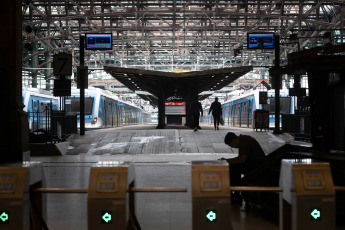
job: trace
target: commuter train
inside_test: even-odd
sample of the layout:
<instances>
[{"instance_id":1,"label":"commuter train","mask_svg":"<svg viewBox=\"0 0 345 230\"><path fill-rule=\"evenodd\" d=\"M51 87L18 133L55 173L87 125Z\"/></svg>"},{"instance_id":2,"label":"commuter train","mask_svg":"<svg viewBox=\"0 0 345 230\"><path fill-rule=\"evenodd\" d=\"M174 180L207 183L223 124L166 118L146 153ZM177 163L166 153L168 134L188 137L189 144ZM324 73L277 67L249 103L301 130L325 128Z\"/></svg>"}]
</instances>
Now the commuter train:
<instances>
[{"instance_id":1,"label":"commuter train","mask_svg":"<svg viewBox=\"0 0 345 230\"><path fill-rule=\"evenodd\" d=\"M85 128L105 128L132 125L142 124L144 121L144 115L146 120L148 120L142 109L132 104L123 101L116 96L112 95L106 91L96 88L90 88L85 90ZM80 116L79 118L80 110L80 89L72 89L70 97L65 97L65 110L66 114L78 114L78 127L80 127Z\"/></svg>"},{"instance_id":2,"label":"commuter train","mask_svg":"<svg viewBox=\"0 0 345 230\"><path fill-rule=\"evenodd\" d=\"M85 128L102 128L115 127L147 123L151 122L151 114L143 111L142 109L132 104L123 101L117 97L109 94L106 91L96 88L91 87L85 90ZM60 98L52 96L50 92L44 90L27 88L23 88L22 92L22 96L24 107L24 111L28 113L29 128L31 132L39 130L50 130L51 126L51 119L54 111L60 111ZM77 114L78 127L80 127L80 119L79 115L80 111L80 98L79 89L71 89L71 97L64 97L61 110L64 111L68 115L72 115Z\"/></svg>"},{"instance_id":3,"label":"commuter train","mask_svg":"<svg viewBox=\"0 0 345 230\"><path fill-rule=\"evenodd\" d=\"M250 90L250 91L239 96L230 99L222 103L223 117L225 126L238 127L253 128L253 114L255 110L259 109L263 109L269 111L269 127L272 128L275 126L275 97L274 90L267 91L267 104L259 104L259 90ZM280 114L294 114L294 98L288 95L288 90L280 90ZM201 122L209 124L213 124L213 120L212 115L208 115L209 107L203 111L204 116L201 118ZM280 127L281 125L281 115L280 117Z\"/></svg>"},{"instance_id":4,"label":"commuter train","mask_svg":"<svg viewBox=\"0 0 345 230\"><path fill-rule=\"evenodd\" d=\"M28 113L29 131L35 131L43 129L47 130L50 129L50 125L51 114L53 110L59 110L59 98L54 96L48 91L43 90L34 88L23 88L22 93L22 98L24 106L23 110Z\"/></svg>"}]
</instances>

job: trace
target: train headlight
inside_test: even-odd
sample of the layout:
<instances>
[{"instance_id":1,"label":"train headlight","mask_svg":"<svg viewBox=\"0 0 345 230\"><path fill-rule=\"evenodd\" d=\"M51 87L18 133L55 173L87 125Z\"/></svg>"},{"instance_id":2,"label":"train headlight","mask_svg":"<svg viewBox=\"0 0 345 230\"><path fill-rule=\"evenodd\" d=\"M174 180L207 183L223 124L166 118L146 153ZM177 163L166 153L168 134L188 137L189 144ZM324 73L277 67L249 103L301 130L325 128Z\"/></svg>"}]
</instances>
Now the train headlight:
<instances>
[{"instance_id":1,"label":"train headlight","mask_svg":"<svg viewBox=\"0 0 345 230\"><path fill-rule=\"evenodd\" d=\"M91 122L91 124L93 124L97 123L97 117L95 117Z\"/></svg>"}]
</instances>

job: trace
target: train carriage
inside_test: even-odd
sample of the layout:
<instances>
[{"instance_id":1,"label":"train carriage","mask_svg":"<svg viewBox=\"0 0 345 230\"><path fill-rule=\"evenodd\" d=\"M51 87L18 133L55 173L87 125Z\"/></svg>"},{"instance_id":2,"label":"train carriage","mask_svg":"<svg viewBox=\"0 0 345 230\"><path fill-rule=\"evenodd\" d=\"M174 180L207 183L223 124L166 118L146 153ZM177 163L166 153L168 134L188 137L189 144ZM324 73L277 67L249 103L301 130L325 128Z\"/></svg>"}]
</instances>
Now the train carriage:
<instances>
[{"instance_id":1,"label":"train carriage","mask_svg":"<svg viewBox=\"0 0 345 230\"><path fill-rule=\"evenodd\" d=\"M105 91L100 89L95 88L85 89L85 128L103 128L116 127L130 125L142 124L144 119L143 118L143 113L142 109L132 104L123 101L117 97L109 94ZM78 114L78 128L80 125L80 119L79 115L80 107L80 95L78 89L73 89L71 97L67 97L65 100L65 109L66 113L71 113Z\"/></svg>"},{"instance_id":2,"label":"train carriage","mask_svg":"<svg viewBox=\"0 0 345 230\"><path fill-rule=\"evenodd\" d=\"M269 111L269 127L274 129L275 121L275 101L274 90L267 91L268 99L266 104L259 104L259 90L251 90L239 96L231 98L231 99L222 103L224 126L236 127L253 128L253 114L255 110L259 109L263 109ZM280 90L280 114L294 114L294 101L292 96L288 96L288 90ZM204 109L204 115L201 120L203 123L213 124L213 120L212 116L208 114L209 109ZM281 124L281 115L280 117L280 126Z\"/></svg>"},{"instance_id":3,"label":"train carriage","mask_svg":"<svg viewBox=\"0 0 345 230\"><path fill-rule=\"evenodd\" d=\"M50 129L51 115L53 110L59 110L59 98L53 96L50 92L34 88L23 88L22 93L22 98L24 106L23 110L28 113L29 130L32 132L43 129L46 130Z\"/></svg>"}]
</instances>

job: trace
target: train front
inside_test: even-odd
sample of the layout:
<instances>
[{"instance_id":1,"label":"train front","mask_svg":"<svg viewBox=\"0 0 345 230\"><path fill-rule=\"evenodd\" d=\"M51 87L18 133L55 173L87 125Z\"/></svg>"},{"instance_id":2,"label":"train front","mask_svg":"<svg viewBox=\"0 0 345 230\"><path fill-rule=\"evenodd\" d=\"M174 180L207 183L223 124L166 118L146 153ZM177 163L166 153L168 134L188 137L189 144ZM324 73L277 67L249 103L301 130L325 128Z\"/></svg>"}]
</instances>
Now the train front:
<instances>
[{"instance_id":1,"label":"train front","mask_svg":"<svg viewBox=\"0 0 345 230\"><path fill-rule=\"evenodd\" d=\"M85 93L85 128L102 128L102 120L98 118L98 114L97 105L99 102L99 95L88 90L86 90ZM79 129L80 127L80 97L79 90L75 91L72 91L72 93L71 97L66 97L65 102L65 108L66 114L77 114L77 125Z\"/></svg>"}]
</instances>

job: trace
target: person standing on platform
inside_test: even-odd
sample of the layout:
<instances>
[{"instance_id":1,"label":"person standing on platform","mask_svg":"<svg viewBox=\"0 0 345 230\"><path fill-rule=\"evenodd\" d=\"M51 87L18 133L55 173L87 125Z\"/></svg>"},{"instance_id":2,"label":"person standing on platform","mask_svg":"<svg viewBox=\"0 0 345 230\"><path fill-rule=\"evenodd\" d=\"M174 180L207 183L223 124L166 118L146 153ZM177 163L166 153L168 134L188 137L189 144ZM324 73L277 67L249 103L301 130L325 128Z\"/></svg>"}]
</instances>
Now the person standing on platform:
<instances>
[{"instance_id":1,"label":"person standing on platform","mask_svg":"<svg viewBox=\"0 0 345 230\"><path fill-rule=\"evenodd\" d=\"M196 96L194 100L191 104L191 110L193 118L193 125L194 131L198 131L196 130L201 129L199 125L200 112L202 117L203 116L203 112L201 103L198 100L198 96Z\"/></svg>"},{"instance_id":2,"label":"person standing on platform","mask_svg":"<svg viewBox=\"0 0 345 230\"><path fill-rule=\"evenodd\" d=\"M209 110L209 114L210 114L212 110L212 112L214 123L215 130L219 130L219 125L222 114L222 110L220 102L218 102L218 97L215 97L215 101L211 104L211 106Z\"/></svg>"},{"instance_id":3,"label":"person standing on platform","mask_svg":"<svg viewBox=\"0 0 345 230\"><path fill-rule=\"evenodd\" d=\"M260 145L257 140L250 136L246 135L241 135L237 136L234 132L228 132L224 139L224 143L232 148L239 148L238 156L234 158L221 158L218 160L226 160L229 165L230 186L240 186L241 180L241 174L245 174L253 170L263 163L266 155ZM233 192L231 197L232 203L242 203L242 199L239 192Z\"/></svg>"}]
</instances>

